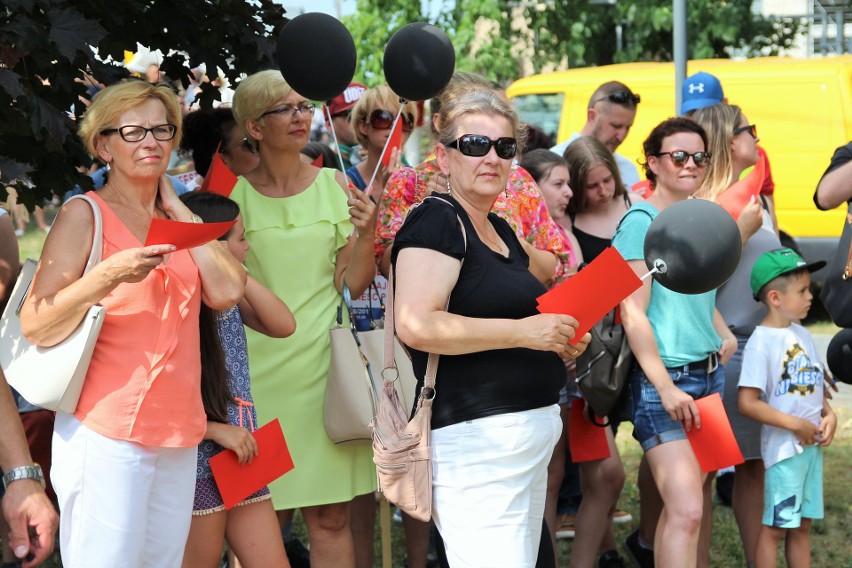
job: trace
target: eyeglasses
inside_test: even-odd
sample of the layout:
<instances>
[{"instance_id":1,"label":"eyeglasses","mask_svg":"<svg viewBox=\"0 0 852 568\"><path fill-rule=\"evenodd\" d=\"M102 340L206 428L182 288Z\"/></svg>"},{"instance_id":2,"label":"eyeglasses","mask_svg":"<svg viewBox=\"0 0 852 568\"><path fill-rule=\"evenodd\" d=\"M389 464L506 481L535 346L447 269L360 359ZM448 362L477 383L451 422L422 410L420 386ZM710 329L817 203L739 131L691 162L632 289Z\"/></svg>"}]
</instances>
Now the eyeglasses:
<instances>
[{"instance_id":1,"label":"eyeglasses","mask_svg":"<svg viewBox=\"0 0 852 568\"><path fill-rule=\"evenodd\" d=\"M148 128L137 125L126 125L121 127L104 129L101 133L103 135L109 135L118 132L122 139L127 142L141 142L147 135L149 131L152 134L155 140L162 141L168 141L173 139L176 134L176 126L169 124L163 124Z\"/></svg>"},{"instance_id":2,"label":"eyeglasses","mask_svg":"<svg viewBox=\"0 0 852 568\"><path fill-rule=\"evenodd\" d=\"M665 155L669 155L671 158L674 165L678 167L684 167L688 162L691 156L695 165L700 168L706 167L710 162L712 155L707 152L696 152L692 154L681 150L668 152L661 152L654 155L658 157Z\"/></svg>"},{"instance_id":3,"label":"eyeglasses","mask_svg":"<svg viewBox=\"0 0 852 568\"><path fill-rule=\"evenodd\" d=\"M758 139L757 132L757 128L755 124L751 124L736 128L735 128L732 135L736 136L744 132L748 132L754 139Z\"/></svg>"},{"instance_id":4,"label":"eyeglasses","mask_svg":"<svg viewBox=\"0 0 852 568\"><path fill-rule=\"evenodd\" d=\"M379 130L385 130L391 128L394 118L394 114L384 109L377 109L371 113L368 121L372 128ZM402 130L405 132L411 132L413 128L413 116L409 113L403 113L400 117L402 120Z\"/></svg>"},{"instance_id":5,"label":"eyeglasses","mask_svg":"<svg viewBox=\"0 0 852 568\"><path fill-rule=\"evenodd\" d=\"M240 147L242 145L244 150L250 153L254 154L255 150L249 141L245 137L226 146L221 146L219 150L219 154L225 154L234 148Z\"/></svg>"},{"instance_id":6,"label":"eyeglasses","mask_svg":"<svg viewBox=\"0 0 852 568\"><path fill-rule=\"evenodd\" d=\"M281 107L267 111L260 115L258 120L263 118L268 115L275 114L282 114L286 115L289 113L289 117L291 120L295 118L297 114L303 113L309 116L313 115L316 105L311 103L295 106L289 105L285 105Z\"/></svg>"},{"instance_id":7,"label":"eyeglasses","mask_svg":"<svg viewBox=\"0 0 852 568\"><path fill-rule=\"evenodd\" d=\"M617 91L604 96L596 100L593 104L605 100L618 104L626 106L635 106L639 104L641 100L640 94L636 94L626 91Z\"/></svg>"},{"instance_id":8,"label":"eyeglasses","mask_svg":"<svg viewBox=\"0 0 852 568\"><path fill-rule=\"evenodd\" d=\"M517 142L515 138L509 137L503 137L493 140L486 136L475 134L465 134L457 139L444 145L451 148L456 148L464 155L472 157L481 157L488 154L492 146L495 148L496 155L502 159L511 159L517 154Z\"/></svg>"}]
</instances>

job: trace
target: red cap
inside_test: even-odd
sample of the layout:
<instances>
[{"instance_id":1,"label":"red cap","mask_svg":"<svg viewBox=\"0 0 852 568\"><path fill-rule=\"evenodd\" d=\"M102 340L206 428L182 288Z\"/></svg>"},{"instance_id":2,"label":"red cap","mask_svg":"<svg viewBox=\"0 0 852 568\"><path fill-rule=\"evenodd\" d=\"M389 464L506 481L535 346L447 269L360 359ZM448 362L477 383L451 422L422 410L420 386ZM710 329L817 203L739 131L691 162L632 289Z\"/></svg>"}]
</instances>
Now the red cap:
<instances>
[{"instance_id":1,"label":"red cap","mask_svg":"<svg viewBox=\"0 0 852 568\"><path fill-rule=\"evenodd\" d=\"M357 82L351 82L347 88L339 95L330 101L328 105L331 116L345 112L352 109L360 98L367 87L361 83Z\"/></svg>"}]
</instances>

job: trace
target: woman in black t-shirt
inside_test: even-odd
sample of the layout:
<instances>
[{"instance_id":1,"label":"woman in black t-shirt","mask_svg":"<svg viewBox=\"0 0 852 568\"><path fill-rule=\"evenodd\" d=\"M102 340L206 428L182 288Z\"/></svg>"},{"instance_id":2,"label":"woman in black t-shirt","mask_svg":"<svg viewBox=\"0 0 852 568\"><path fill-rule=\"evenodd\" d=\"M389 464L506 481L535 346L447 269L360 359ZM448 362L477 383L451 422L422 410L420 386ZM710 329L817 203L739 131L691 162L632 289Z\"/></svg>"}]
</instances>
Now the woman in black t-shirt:
<instances>
[{"instance_id":1,"label":"woman in black t-shirt","mask_svg":"<svg viewBox=\"0 0 852 568\"><path fill-rule=\"evenodd\" d=\"M448 197L428 199L411 212L395 239L392 258L396 280L396 325L400 337L411 349L416 375L423 377L428 352L440 353L433 413L433 518L444 539L451 566L531 567L535 564L542 523L548 462L561 429L557 400L559 389L565 382L565 367L558 357L577 357L586 347L588 335L576 346L569 345L578 324L571 316L538 313L536 300L546 289L529 271L529 256L508 224L489 211L495 198L505 187L520 136L519 120L503 94L476 88L443 99L438 120L440 136L436 152L437 163L448 180ZM467 234L466 243L459 224L463 224Z\"/></svg>"}]
</instances>

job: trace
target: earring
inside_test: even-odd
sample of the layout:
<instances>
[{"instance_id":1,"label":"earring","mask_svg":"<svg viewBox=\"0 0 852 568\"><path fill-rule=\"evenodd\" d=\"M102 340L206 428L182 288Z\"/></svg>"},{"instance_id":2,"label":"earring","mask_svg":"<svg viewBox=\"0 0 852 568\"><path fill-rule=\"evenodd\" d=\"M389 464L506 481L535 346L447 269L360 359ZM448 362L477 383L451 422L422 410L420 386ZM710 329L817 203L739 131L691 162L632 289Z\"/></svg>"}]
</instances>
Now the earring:
<instances>
[{"instance_id":1,"label":"earring","mask_svg":"<svg viewBox=\"0 0 852 568\"><path fill-rule=\"evenodd\" d=\"M452 195L452 192L450 178L449 173L446 178L446 182L447 192L448 195Z\"/></svg>"}]
</instances>

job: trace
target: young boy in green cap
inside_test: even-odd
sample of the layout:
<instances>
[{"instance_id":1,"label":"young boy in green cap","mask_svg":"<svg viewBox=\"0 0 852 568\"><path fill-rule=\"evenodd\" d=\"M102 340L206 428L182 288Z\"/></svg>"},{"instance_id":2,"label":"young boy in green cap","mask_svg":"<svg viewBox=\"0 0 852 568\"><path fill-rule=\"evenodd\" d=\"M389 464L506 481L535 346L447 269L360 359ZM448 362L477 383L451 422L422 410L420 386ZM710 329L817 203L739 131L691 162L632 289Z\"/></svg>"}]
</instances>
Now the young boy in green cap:
<instances>
[{"instance_id":1,"label":"young boy in green cap","mask_svg":"<svg viewBox=\"0 0 852 568\"><path fill-rule=\"evenodd\" d=\"M756 300L763 302L768 307L768 313L746 344L739 384L738 404L741 413L763 424L761 435L761 452L765 467L764 512L757 545L756 568L777 567L777 544L786 537L786 560L791 568L810 566L809 532L811 519L823 519L822 448L832 441L837 420L824 395L824 368L810 333L797 322L806 316L811 305L810 273L825 266L825 261L808 264L791 248L768 251L760 256L753 267L750 283Z\"/></svg>"}]
</instances>

